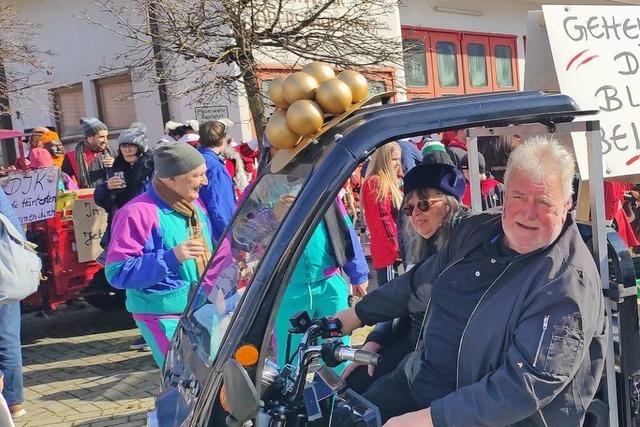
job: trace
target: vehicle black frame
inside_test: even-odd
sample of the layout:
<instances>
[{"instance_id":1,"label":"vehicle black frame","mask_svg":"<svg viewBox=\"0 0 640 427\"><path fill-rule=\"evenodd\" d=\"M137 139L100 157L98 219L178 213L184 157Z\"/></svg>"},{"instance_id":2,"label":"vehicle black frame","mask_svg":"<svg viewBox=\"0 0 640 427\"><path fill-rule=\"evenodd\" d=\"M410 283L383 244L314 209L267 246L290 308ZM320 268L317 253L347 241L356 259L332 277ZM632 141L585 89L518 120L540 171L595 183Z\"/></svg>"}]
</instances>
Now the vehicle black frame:
<instances>
[{"instance_id":1,"label":"vehicle black frame","mask_svg":"<svg viewBox=\"0 0 640 427\"><path fill-rule=\"evenodd\" d=\"M310 176L277 231L263 258L232 319L216 358L210 367L199 361L190 343L188 327L183 320L174 338L170 351L173 366L164 367L163 392L172 387L178 389L182 399L189 408L180 422L192 426L218 425L224 418L218 401L224 364L241 344L250 343L258 347L262 356L257 364L247 369L259 389L262 368L269 341L265 337L273 325L275 311L284 291L286 281L295 266L290 261L299 257L317 224L355 168L380 146L389 141L452 129L493 128L531 124L543 124L550 133L579 117L593 115L595 111L581 111L572 99L566 95L537 92L518 92L459 96L376 106L360 110L326 132L298 155L282 172L297 175L304 169ZM591 242L607 296L617 304L632 301L636 328L622 335L632 343L628 348L638 349L637 308L635 302L635 282L631 296L628 280L617 280L610 286L604 220L604 204L603 195L595 190L602 187L602 160L598 138L589 137L589 157L591 184L592 227ZM631 418L621 414L629 414L630 383L636 374L622 371L623 384L619 386L621 413L619 418L616 404L608 410L608 423L599 425L618 425L631 426ZM615 381L605 381L601 395L603 403L616 399ZM599 130L599 121L591 120L584 122L584 130L592 134ZM186 376L174 373L175 359L181 368L189 366ZM615 377L613 362L608 364L606 379ZM638 362L619 365L635 369ZM627 266L612 270L629 272ZM269 167L259 177L270 173ZM160 396L156 404L160 409ZM608 360L613 356L612 348Z\"/></svg>"}]
</instances>

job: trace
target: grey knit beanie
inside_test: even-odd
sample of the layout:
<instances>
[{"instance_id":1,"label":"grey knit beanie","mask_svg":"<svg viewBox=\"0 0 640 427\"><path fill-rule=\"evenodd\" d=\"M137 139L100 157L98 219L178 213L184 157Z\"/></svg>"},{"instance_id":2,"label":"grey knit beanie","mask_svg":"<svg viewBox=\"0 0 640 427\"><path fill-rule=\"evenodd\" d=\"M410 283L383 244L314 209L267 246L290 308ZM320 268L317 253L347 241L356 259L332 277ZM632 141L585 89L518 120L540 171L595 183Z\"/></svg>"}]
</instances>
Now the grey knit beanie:
<instances>
[{"instance_id":1,"label":"grey knit beanie","mask_svg":"<svg viewBox=\"0 0 640 427\"><path fill-rule=\"evenodd\" d=\"M156 175L160 178L167 178L182 175L192 171L205 163L204 157L194 148L188 144L182 143L176 143L156 147L153 151L154 166Z\"/></svg>"},{"instance_id":2,"label":"grey knit beanie","mask_svg":"<svg viewBox=\"0 0 640 427\"><path fill-rule=\"evenodd\" d=\"M132 144L136 145L140 149L139 154L146 152L148 148L148 138L146 133L147 131L146 127L142 123L137 122L130 124L130 128L126 130L121 133L118 139L118 146L125 144Z\"/></svg>"},{"instance_id":3,"label":"grey knit beanie","mask_svg":"<svg viewBox=\"0 0 640 427\"><path fill-rule=\"evenodd\" d=\"M103 122L94 117L90 118L81 118L80 121L84 136L87 137L96 135L100 131L109 129Z\"/></svg>"}]
</instances>

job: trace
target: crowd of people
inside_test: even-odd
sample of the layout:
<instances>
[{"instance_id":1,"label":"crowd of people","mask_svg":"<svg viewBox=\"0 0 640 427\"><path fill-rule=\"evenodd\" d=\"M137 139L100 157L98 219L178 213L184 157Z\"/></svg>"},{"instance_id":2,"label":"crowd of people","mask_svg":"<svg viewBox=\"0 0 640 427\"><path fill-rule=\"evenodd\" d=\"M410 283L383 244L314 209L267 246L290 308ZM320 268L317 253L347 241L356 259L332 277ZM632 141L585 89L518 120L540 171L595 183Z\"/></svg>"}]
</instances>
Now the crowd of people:
<instances>
[{"instance_id":1,"label":"crowd of people","mask_svg":"<svg viewBox=\"0 0 640 427\"><path fill-rule=\"evenodd\" d=\"M132 123L129 128L119 133L115 151L109 144L109 128L97 118L82 118L81 123L84 139L66 154L58 133L46 127L35 127L28 139L29 153L16 161L14 169L25 170L49 167L58 168L58 190L94 189L94 201L107 212L107 228L100 242L105 251L99 259L107 266L93 277L117 288L126 290L126 307L133 315L143 337L132 344L132 348L149 348L160 367L179 316L186 306L188 285L197 281L209 259L215 245L234 212L238 198L257 173L257 141L237 145L229 136L227 131L234 124L227 119L199 124L194 120L167 123L164 137L151 149L146 127L141 123ZM20 330L20 302L0 304L0 388L12 418L24 416ZM17 227L22 229L4 192L0 192L0 213L15 221Z\"/></svg>"},{"instance_id":2,"label":"crowd of people","mask_svg":"<svg viewBox=\"0 0 640 427\"><path fill-rule=\"evenodd\" d=\"M585 415L577 396L593 396L602 362L605 328L597 271L570 215L575 169L573 157L553 139L538 138L522 143L519 138L497 141L478 141L482 209L489 212L470 215L469 164L465 131L451 131L384 144L356 170L312 234L294 270L275 321L274 352L280 364L286 363L285 345L293 313L306 309L314 316L338 316L347 335L362 324L375 325L363 348L385 355L377 369L351 364L341 373L349 385L379 407L386 425L484 425L489 417L499 417L501 426L528 419L534 425L569 425L564 422ZM232 124L228 120L167 122L164 136L151 150L145 126L137 122L118 135L116 151L108 146L108 127L97 118L82 119L84 140L66 154L56 133L46 127L33 129L28 157L17 160L18 169L59 166L60 189L94 188L94 201L108 212L108 229L101 243L105 251L103 277L112 287L126 291L126 308L132 315L158 366L162 367L173 334L187 305L190 286L200 278L242 195L256 175L257 143L235 144L227 135ZM6 381L3 394L14 417L24 414L19 356L19 305L0 305L0 323L12 326L0 333L0 351L14 356L0 358ZM378 289L368 293L368 267L362 242L368 242ZM502 407L506 394L519 399L507 408ZM0 197L0 213L10 208ZM349 308L349 294L357 297Z\"/></svg>"}]
</instances>

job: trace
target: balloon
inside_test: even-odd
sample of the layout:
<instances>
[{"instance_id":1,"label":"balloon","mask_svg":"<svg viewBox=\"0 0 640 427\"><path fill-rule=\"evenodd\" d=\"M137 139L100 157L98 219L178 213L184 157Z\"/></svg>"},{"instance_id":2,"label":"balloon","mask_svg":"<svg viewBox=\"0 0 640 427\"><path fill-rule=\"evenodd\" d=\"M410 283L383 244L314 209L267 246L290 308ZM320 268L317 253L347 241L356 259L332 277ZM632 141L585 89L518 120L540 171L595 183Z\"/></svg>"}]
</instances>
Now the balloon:
<instances>
[{"instance_id":1,"label":"balloon","mask_svg":"<svg viewBox=\"0 0 640 427\"><path fill-rule=\"evenodd\" d=\"M315 61L306 65L301 71L307 73L315 78L319 85L320 84L327 80L335 78L335 74L334 71L329 64L323 62Z\"/></svg>"},{"instance_id":2,"label":"balloon","mask_svg":"<svg viewBox=\"0 0 640 427\"><path fill-rule=\"evenodd\" d=\"M283 76L272 79L268 91L268 95L276 107L283 109L286 109L289 105L284 96L283 87L284 80Z\"/></svg>"},{"instance_id":3,"label":"balloon","mask_svg":"<svg viewBox=\"0 0 640 427\"><path fill-rule=\"evenodd\" d=\"M302 72L297 72L290 75L284 80L283 87L284 97L289 104L301 99L313 99L315 92L318 87L318 82L309 74Z\"/></svg>"},{"instance_id":4,"label":"balloon","mask_svg":"<svg viewBox=\"0 0 640 427\"><path fill-rule=\"evenodd\" d=\"M345 111L352 104L352 95L349 86L341 80L335 78L323 82L318 88L316 94L316 100L325 112L331 114L339 114Z\"/></svg>"},{"instance_id":5,"label":"balloon","mask_svg":"<svg viewBox=\"0 0 640 427\"><path fill-rule=\"evenodd\" d=\"M366 78L360 73L356 71L352 70L347 70L340 72L337 78L342 81L348 85L351 91L352 95L352 103L356 103L361 101L367 96L368 92L368 83Z\"/></svg>"},{"instance_id":6,"label":"balloon","mask_svg":"<svg viewBox=\"0 0 640 427\"><path fill-rule=\"evenodd\" d=\"M300 138L300 136L292 131L287 125L286 116L286 111L276 111L269 119L266 126L265 132L271 145L277 148L284 149L292 148L296 145Z\"/></svg>"},{"instance_id":7,"label":"balloon","mask_svg":"<svg viewBox=\"0 0 640 427\"><path fill-rule=\"evenodd\" d=\"M304 137L320 130L323 124L323 111L317 103L309 100L298 100L289 107L286 113L287 124L291 130Z\"/></svg>"}]
</instances>

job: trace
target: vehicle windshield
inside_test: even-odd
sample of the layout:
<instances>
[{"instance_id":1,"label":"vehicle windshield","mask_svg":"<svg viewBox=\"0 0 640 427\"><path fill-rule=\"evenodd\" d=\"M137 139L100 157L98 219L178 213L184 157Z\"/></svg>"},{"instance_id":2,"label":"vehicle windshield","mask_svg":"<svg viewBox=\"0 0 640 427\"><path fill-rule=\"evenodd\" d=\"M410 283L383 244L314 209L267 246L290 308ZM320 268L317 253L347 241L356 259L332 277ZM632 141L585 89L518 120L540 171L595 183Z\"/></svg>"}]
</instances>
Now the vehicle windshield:
<instances>
[{"instance_id":1,"label":"vehicle windshield","mask_svg":"<svg viewBox=\"0 0 640 427\"><path fill-rule=\"evenodd\" d=\"M298 177L285 174L266 174L253 188L227 232L219 243L212 260L204 274L196 294L186 316L196 341L193 343L202 360L209 366L214 361L234 313L241 303L244 292L251 283L255 273L279 226L295 198L299 193L307 177Z\"/></svg>"}]
</instances>

